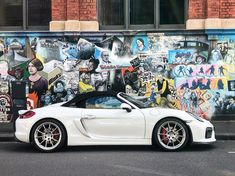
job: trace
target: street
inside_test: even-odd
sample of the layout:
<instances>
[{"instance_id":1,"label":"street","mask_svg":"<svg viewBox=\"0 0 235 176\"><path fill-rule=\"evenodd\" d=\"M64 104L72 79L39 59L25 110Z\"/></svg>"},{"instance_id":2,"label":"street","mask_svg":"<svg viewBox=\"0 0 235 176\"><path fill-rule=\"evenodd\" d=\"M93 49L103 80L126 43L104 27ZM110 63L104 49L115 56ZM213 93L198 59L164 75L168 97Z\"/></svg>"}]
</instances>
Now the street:
<instances>
[{"instance_id":1,"label":"street","mask_svg":"<svg viewBox=\"0 0 235 176\"><path fill-rule=\"evenodd\" d=\"M47 153L40 153L27 144L15 142L0 142L0 155L1 161L0 170L1 176L45 176L43 175L52 176L68 175L75 176L77 175L82 176L115 176L141 176L146 175L169 176L235 176L235 169L234 165L235 161L235 141L231 140L224 141L220 140L211 145L194 145L180 152L163 152L150 146L94 146L68 147L61 152L45 154Z\"/></svg>"}]
</instances>

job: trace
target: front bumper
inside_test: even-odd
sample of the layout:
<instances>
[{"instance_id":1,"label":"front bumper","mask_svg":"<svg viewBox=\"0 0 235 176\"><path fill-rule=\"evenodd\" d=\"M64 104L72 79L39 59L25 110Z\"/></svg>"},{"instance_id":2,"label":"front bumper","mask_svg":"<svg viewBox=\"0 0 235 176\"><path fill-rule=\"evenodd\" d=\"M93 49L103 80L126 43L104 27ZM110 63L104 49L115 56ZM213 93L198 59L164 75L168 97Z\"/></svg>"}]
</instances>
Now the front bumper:
<instances>
[{"instance_id":1,"label":"front bumper","mask_svg":"<svg viewBox=\"0 0 235 176\"><path fill-rule=\"evenodd\" d=\"M211 143L216 141L215 134L215 129L213 125L208 121L207 120L203 120L203 122L197 121L198 120L187 123L187 124L190 128L192 133L192 142L195 143Z\"/></svg>"}]
</instances>

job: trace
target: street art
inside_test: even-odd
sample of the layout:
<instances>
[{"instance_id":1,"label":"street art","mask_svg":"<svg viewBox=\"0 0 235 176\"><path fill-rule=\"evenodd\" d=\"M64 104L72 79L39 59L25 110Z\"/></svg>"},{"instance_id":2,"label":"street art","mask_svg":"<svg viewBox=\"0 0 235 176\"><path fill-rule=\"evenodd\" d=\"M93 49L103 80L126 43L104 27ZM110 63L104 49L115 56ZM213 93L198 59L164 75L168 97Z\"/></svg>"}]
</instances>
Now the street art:
<instances>
[{"instance_id":1,"label":"street art","mask_svg":"<svg viewBox=\"0 0 235 176\"><path fill-rule=\"evenodd\" d=\"M14 112L14 108L19 99L25 100L25 108L30 109L45 106L55 103L71 100L77 94L89 91L103 91L107 90L122 91L134 96L138 96L142 100L152 106L159 106L170 108L180 109L194 113L206 119L210 119L220 114L235 114L235 36L231 35L218 35L216 39L211 40L207 35L168 35L168 33L141 33L126 35L119 33L109 35L105 33L103 37L71 36L59 36L55 37L34 35L38 37L24 36L23 37L11 36L0 37L0 98L1 102L0 115L0 122L11 122L11 116ZM21 91L25 93L25 96L19 97L15 97L12 91L17 82L25 82L24 86Z\"/></svg>"},{"instance_id":2,"label":"street art","mask_svg":"<svg viewBox=\"0 0 235 176\"><path fill-rule=\"evenodd\" d=\"M0 93L0 121L3 122L7 122L11 121L12 116L11 115L11 110L12 104L11 99L9 95L4 93Z\"/></svg>"}]
</instances>

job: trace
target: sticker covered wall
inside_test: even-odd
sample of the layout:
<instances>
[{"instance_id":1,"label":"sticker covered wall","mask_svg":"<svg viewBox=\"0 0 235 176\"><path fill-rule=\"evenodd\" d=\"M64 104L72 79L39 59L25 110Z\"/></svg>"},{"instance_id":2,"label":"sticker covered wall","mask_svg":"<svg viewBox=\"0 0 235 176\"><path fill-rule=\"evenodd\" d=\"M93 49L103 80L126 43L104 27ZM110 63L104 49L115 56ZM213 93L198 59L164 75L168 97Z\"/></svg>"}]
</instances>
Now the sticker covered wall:
<instances>
[{"instance_id":1,"label":"sticker covered wall","mask_svg":"<svg viewBox=\"0 0 235 176\"><path fill-rule=\"evenodd\" d=\"M0 40L0 80L1 84L0 89L1 102L0 115L0 122L11 122L11 115L17 114L17 110L26 108L30 109L70 100L78 93L82 93L95 90L100 91L110 90L126 92L131 95L136 96L152 106L158 106L181 109L192 112L199 115L204 118L209 119L222 114L235 114L235 35L213 35L212 37L205 34L180 34L167 32L163 33L143 32L134 34L114 33L97 33L97 35L87 35L77 34L45 35L36 33L28 35L1 35Z\"/></svg>"}]
</instances>

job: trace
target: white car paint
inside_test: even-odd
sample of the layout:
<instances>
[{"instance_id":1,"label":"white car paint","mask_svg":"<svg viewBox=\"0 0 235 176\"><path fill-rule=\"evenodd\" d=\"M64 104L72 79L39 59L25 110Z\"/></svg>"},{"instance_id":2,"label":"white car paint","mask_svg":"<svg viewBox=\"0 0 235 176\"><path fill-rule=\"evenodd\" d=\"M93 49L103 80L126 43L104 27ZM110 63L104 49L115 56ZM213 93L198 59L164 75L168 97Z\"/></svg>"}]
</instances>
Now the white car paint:
<instances>
[{"instance_id":1,"label":"white car paint","mask_svg":"<svg viewBox=\"0 0 235 176\"><path fill-rule=\"evenodd\" d=\"M36 114L32 117L28 119L23 119L17 118L16 123L16 130L15 135L17 139L23 142L30 143L30 133L34 124L43 119L48 118L55 119L61 122L64 126L68 135L67 136L67 146L82 145L152 145L152 136L155 125L161 120L167 117L173 117L182 120L190 129L192 136L192 142L201 143L207 143L216 142L214 130L213 130L211 138L206 139L205 134L206 128L210 127L214 129L214 127L209 121L202 119L200 121L194 118L189 114L183 111L171 109L157 108L148 108L140 109L123 98L118 93L118 97L133 107L132 111L128 112L123 109L90 109L60 106L64 103L55 104L50 106L35 109L33 110ZM26 111L21 110L18 114L22 114Z\"/></svg>"}]
</instances>

